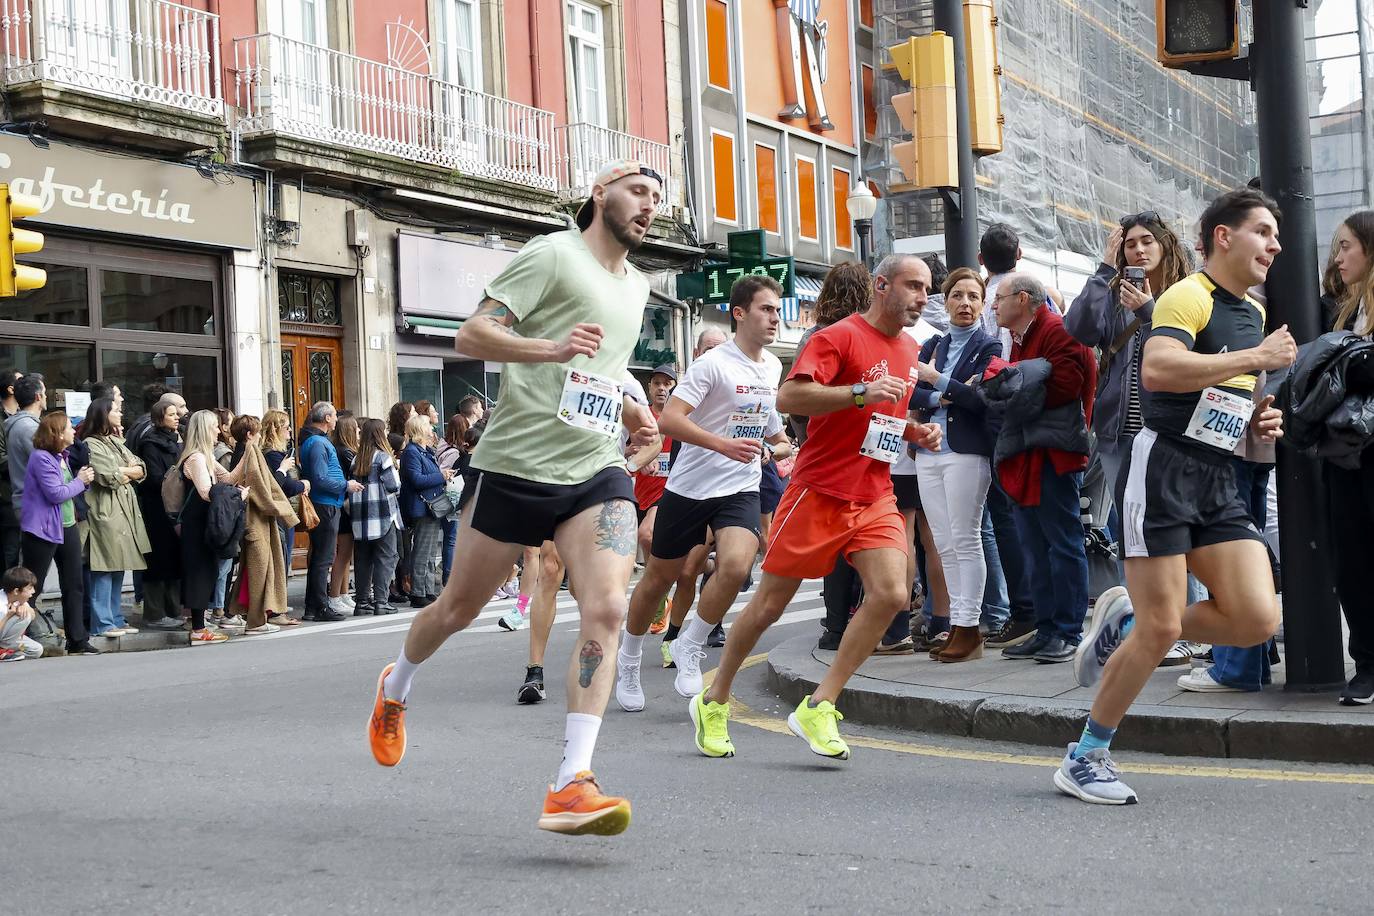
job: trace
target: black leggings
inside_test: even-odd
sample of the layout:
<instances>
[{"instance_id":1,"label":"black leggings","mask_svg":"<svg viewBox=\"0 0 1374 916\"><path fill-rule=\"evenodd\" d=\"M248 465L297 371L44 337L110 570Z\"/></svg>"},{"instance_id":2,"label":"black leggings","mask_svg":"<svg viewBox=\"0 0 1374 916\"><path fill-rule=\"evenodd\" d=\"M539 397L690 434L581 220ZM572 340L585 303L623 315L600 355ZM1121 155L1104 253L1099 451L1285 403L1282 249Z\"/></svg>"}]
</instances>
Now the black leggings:
<instances>
[{"instance_id":1,"label":"black leggings","mask_svg":"<svg viewBox=\"0 0 1374 916\"><path fill-rule=\"evenodd\" d=\"M64 539L61 544L52 543L27 532L22 533L21 546L24 566L36 575L40 591L54 558L57 564L63 615L63 623L68 649L78 648L86 643L89 636L83 617L84 596L81 543L77 526L73 525L63 529Z\"/></svg>"}]
</instances>

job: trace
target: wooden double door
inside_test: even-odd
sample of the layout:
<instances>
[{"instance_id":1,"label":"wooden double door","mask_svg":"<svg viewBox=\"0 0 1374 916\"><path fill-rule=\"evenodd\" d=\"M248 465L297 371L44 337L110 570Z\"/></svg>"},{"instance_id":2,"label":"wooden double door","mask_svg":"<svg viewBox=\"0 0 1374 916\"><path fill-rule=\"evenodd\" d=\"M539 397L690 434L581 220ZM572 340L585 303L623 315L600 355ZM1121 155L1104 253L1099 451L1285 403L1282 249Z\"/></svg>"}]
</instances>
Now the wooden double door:
<instances>
[{"instance_id":1,"label":"wooden double door","mask_svg":"<svg viewBox=\"0 0 1374 916\"><path fill-rule=\"evenodd\" d=\"M283 408L290 418L292 434L298 445L299 434L312 405L320 401L330 401L338 410L345 407L343 377L342 342L340 338L291 334L283 334L281 339ZM302 529L296 529L292 567L299 570L305 568L309 542L308 534Z\"/></svg>"}]
</instances>

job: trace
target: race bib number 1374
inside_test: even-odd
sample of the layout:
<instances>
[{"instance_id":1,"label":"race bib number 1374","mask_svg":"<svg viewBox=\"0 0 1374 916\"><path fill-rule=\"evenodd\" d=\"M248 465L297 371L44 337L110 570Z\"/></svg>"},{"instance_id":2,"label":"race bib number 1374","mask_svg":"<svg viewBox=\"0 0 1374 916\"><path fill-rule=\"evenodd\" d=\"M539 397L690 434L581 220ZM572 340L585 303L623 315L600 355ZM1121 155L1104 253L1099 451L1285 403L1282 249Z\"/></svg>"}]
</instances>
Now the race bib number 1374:
<instances>
[{"instance_id":1,"label":"race bib number 1374","mask_svg":"<svg viewBox=\"0 0 1374 916\"><path fill-rule=\"evenodd\" d=\"M623 400L621 385L613 379L569 368L561 395L558 416L561 421L571 426L611 437L619 435Z\"/></svg>"}]
</instances>

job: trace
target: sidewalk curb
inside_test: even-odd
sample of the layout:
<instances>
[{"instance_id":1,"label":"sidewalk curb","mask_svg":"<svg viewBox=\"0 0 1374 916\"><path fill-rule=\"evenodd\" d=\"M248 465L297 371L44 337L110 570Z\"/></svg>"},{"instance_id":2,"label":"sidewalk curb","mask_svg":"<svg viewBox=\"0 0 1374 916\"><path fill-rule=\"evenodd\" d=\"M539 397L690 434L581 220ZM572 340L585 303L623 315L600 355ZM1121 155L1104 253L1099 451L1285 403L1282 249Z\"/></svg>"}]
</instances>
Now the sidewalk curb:
<instances>
[{"instance_id":1,"label":"sidewalk curb","mask_svg":"<svg viewBox=\"0 0 1374 916\"><path fill-rule=\"evenodd\" d=\"M1374 716L1336 712L1307 713L1141 705L1132 708L1128 726L1113 743L1121 749L1172 755L1356 764L1374 762ZM1007 741L1060 749L1080 732L1088 703L902 684L856 675L842 692L837 705L854 721L990 740ZM812 655L816 638L809 636L784 641L768 654L767 683L786 701L795 705L812 692L830 669Z\"/></svg>"}]
</instances>

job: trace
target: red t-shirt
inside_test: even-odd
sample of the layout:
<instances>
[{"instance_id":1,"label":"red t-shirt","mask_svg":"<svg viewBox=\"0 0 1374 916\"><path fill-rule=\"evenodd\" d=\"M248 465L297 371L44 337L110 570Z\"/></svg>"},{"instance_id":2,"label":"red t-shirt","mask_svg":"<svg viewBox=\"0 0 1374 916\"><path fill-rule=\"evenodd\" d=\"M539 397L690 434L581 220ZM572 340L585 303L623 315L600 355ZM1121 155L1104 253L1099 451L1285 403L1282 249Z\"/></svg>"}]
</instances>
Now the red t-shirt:
<instances>
[{"instance_id":1,"label":"red t-shirt","mask_svg":"<svg viewBox=\"0 0 1374 916\"><path fill-rule=\"evenodd\" d=\"M859 454L874 412L906 419L910 389L916 382L920 346L904 332L891 339L877 330L857 313L814 334L807 342L787 378L808 378L823 385L848 387L859 382L874 382L886 374L909 379L908 396L892 402L858 408L853 406L809 419L807 440L800 451L791 480L793 486L804 486L843 500L871 503L892 492L890 464Z\"/></svg>"},{"instance_id":2,"label":"red t-shirt","mask_svg":"<svg viewBox=\"0 0 1374 916\"><path fill-rule=\"evenodd\" d=\"M634 497L640 511L646 511L657 504L665 491L668 475L668 464L673 440L665 436L657 459L634 474ZM660 412L651 410L656 420L660 417Z\"/></svg>"}]
</instances>

